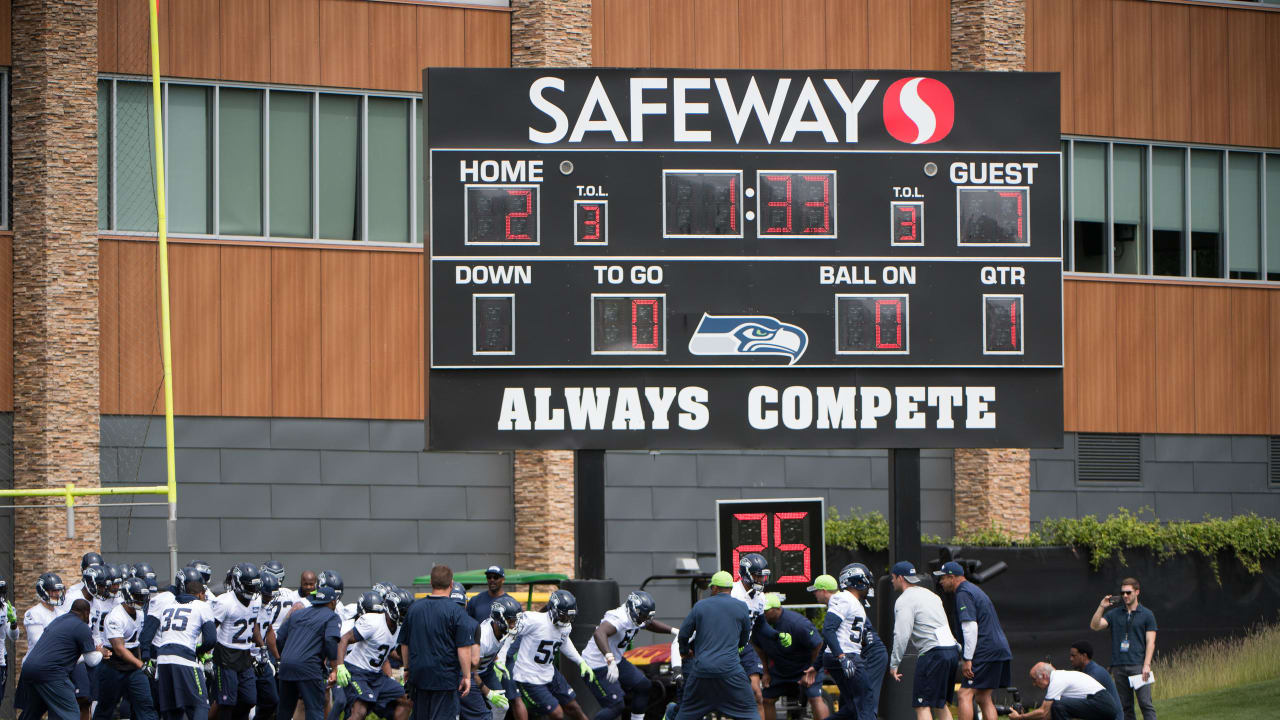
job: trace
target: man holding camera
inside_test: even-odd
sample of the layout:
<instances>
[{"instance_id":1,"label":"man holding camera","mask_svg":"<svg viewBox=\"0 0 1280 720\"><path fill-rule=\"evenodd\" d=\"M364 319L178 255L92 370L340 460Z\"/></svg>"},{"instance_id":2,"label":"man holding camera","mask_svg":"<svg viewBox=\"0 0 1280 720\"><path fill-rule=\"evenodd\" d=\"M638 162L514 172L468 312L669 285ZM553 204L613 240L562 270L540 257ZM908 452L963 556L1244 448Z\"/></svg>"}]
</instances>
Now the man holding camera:
<instances>
[{"instance_id":1,"label":"man holding camera","mask_svg":"<svg viewBox=\"0 0 1280 720\"><path fill-rule=\"evenodd\" d=\"M1134 691L1129 681L1130 676L1141 674L1144 681L1150 679L1157 627L1155 617L1149 609L1139 604L1140 583L1132 577L1122 580L1120 596L1108 595L1103 598L1090 621L1091 630L1100 631L1110 627L1112 639L1112 658L1110 670L1119 694L1125 720L1135 720ZM1151 684L1146 684L1136 690L1137 699L1144 720L1156 720L1156 713L1152 700Z\"/></svg>"}]
</instances>

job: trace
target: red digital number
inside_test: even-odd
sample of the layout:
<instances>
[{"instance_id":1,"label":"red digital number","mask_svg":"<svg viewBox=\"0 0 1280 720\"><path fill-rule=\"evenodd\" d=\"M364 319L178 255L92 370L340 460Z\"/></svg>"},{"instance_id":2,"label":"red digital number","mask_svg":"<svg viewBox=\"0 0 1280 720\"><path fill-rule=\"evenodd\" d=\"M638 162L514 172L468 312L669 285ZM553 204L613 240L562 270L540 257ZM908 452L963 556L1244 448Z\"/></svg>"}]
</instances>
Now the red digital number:
<instances>
[{"instance_id":1,"label":"red digital number","mask_svg":"<svg viewBox=\"0 0 1280 720\"><path fill-rule=\"evenodd\" d=\"M637 298L631 300L631 311L632 349L659 349L660 345L659 336L659 321L658 300L654 298ZM638 323L642 317L641 312L642 307L648 307L649 319L652 325L650 342L640 343Z\"/></svg>"},{"instance_id":2,"label":"red digital number","mask_svg":"<svg viewBox=\"0 0 1280 720\"><path fill-rule=\"evenodd\" d=\"M998 191L999 196L1005 198L1011 198L1015 199L1016 207L1016 237L1020 242L1024 236L1024 208L1023 193L1020 191Z\"/></svg>"},{"instance_id":3,"label":"red digital number","mask_svg":"<svg viewBox=\"0 0 1280 720\"><path fill-rule=\"evenodd\" d=\"M505 236L507 241L520 240L531 240L530 234L524 233L512 233L512 220L517 219L528 218L532 212L532 191L528 189L508 189L508 194L516 197L523 196L525 203L525 207L524 211L507 211L505 218Z\"/></svg>"},{"instance_id":4,"label":"red digital number","mask_svg":"<svg viewBox=\"0 0 1280 720\"><path fill-rule=\"evenodd\" d=\"M753 522L758 521L761 540L761 544L743 544L734 548L732 560L733 576L735 581L740 580L739 566L741 553L762 552L767 547L768 537L767 513L734 513L733 518L740 522Z\"/></svg>"},{"instance_id":5,"label":"red digital number","mask_svg":"<svg viewBox=\"0 0 1280 720\"><path fill-rule=\"evenodd\" d=\"M875 307L875 321L876 349L902 349L902 312L903 302L901 298L892 298L890 299L876 299L874 303ZM893 328L893 341L885 341L884 329L887 324Z\"/></svg>"},{"instance_id":6,"label":"red digital number","mask_svg":"<svg viewBox=\"0 0 1280 720\"><path fill-rule=\"evenodd\" d=\"M1016 349L1019 348L1018 337L1018 325L1017 308L1020 303L1016 299L1011 301L1009 307L1010 329L1010 342L1012 347Z\"/></svg>"},{"instance_id":7,"label":"red digital number","mask_svg":"<svg viewBox=\"0 0 1280 720\"><path fill-rule=\"evenodd\" d=\"M823 184L822 201L805 201L805 207L822 207L823 224L819 227L805 227L804 232L821 233L829 233L830 221L830 183L831 179L829 175L803 176L805 181ZM788 200L790 200L790 192L788 186Z\"/></svg>"},{"instance_id":8,"label":"red digital number","mask_svg":"<svg viewBox=\"0 0 1280 720\"><path fill-rule=\"evenodd\" d=\"M774 519L774 544L780 552L803 552L803 562L802 575L784 575L773 581L778 583L807 582L811 581L811 551L810 547L801 543L782 543L782 520L801 520L807 517L808 511L801 512L784 512L776 513Z\"/></svg>"},{"instance_id":9,"label":"red digital number","mask_svg":"<svg viewBox=\"0 0 1280 720\"><path fill-rule=\"evenodd\" d=\"M785 200L771 200L766 203L766 207L780 207L785 209L785 224L781 226L770 226L765 231L769 233L791 233L793 228L792 207L792 175L767 175L763 178L769 182L784 182L785 194Z\"/></svg>"},{"instance_id":10,"label":"red digital number","mask_svg":"<svg viewBox=\"0 0 1280 720\"><path fill-rule=\"evenodd\" d=\"M600 205L582 205L584 213L591 215L584 215L583 224L586 228L591 228L590 232L584 233L581 238L582 241L598 241L600 238Z\"/></svg>"},{"instance_id":11,"label":"red digital number","mask_svg":"<svg viewBox=\"0 0 1280 720\"><path fill-rule=\"evenodd\" d=\"M904 213L909 217L899 222L899 226L908 229L898 236L898 242L903 243L917 243L918 225L917 208L913 205L898 206L899 212Z\"/></svg>"}]
</instances>

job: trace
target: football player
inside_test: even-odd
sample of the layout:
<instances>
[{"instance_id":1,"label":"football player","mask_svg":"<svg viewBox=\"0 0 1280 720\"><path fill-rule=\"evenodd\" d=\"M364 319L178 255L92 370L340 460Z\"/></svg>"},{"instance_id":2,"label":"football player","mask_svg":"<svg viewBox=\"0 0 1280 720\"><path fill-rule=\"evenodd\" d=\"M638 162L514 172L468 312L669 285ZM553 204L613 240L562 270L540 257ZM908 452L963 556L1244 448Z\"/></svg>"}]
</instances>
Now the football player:
<instances>
[{"instance_id":1,"label":"football player","mask_svg":"<svg viewBox=\"0 0 1280 720\"><path fill-rule=\"evenodd\" d=\"M855 571L850 565L841 571L842 583L829 575L820 575L809 588L819 602L826 604L827 608L821 632L827 647L823 656L823 664L840 689L840 708L831 716L832 720L854 720L865 717L868 710L874 713L875 709L861 707L867 676L861 653L867 617L861 600L846 590L852 585Z\"/></svg>"},{"instance_id":2,"label":"football player","mask_svg":"<svg viewBox=\"0 0 1280 720\"><path fill-rule=\"evenodd\" d=\"M626 697L630 696L630 720L642 720L648 704L651 682L622 655L641 628L662 634L678 635L678 629L653 618L657 605L650 594L644 591L635 591L630 594L622 606L608 611L595 629L592 643L588 642L582 654L583 658L593 670L595 679L587 686L602 708L594 715L594 720L616 720L627 706Z\"/></svg>"},{"instance_id":3,"label":"football player","mask_svg":"<svg viewBox=\"0 0 1280 720\"><path fill-rule=\"evenodd\" d=\"M81 574L90 566L102 566L106 564L102 555L95 552L90 552L83 555L81 561ZM69 611L72 600L82 597L80 593L83 588L83 582L82 580L75 583L67 589L66 595L69 601L65 603L68 612ZM66 610L58 614L65 614Z\"/></svg>"},{"instance_id":4,"label":"football player","mask_svg":"<svg viewBox=\"0 0 1280 720\"><path fill-rule=\"evenodd\" d=\"M558 589L551 594L545 612L524 612L511 641L520 640L521 649L512 668L512 676L520 693L535 714L550 716L554 720L562 720L567 713L578 720L586 720L586 715L576 700L576 695L555 666L557 653L562 651L572 661L576 662L582 675L594 683L594 673L576 650L568 636L577 613L576 599L568 590ZM498 661L506 668L511 646L507 645Z\"/></svg>"},{"instance_id":5,"label":"football player","mask_svg":"<svg viewBox=\"0 0 1280 720\"><path fill-rule=\"evenodd\" d=\"M866 679L859 705L861 717L875 720L883 679L888 667L889 659L887 648L875 631L868 615L863 626L861 655ZM839 586L853 595L865 609L871 608L868 598L874 596L875 579L868 567L861 563L852 563L842 568L838 581Z\"/></svg>"},{"instance_id":6,"label":"football player","mask_svg":"<svg viewBox=\"0 0 1280 720\"><path fill-rule=\"evenodd\" d=\"M172 601L158 615L148 612L140 642L144 646L155 645L157 682L156 703L158 711L165 720L178 720L185 717L191 720L207 720L209 703L202 665L196 659L211 650L217 641L213 612L205 599L205 584L203 576L196 568L188 567L179 571L175 578Z\"/></svg>"},{"instance_id":7,"label":"football player","mask_svg":"<svg viewBox=\"0 0 1280 720\"><path fill-rule=\"evenodd\" d=\"M231 570L228 590L214 599L212 603L213 616L217 630L217 643L214 649L215 696L210 709L210 718L215 718L219 708L224 708L231 712L231 720L247 720L250 711L257 703L257 677L253 670L253 652L263 644L257 622L261 612L261 580L258 568L249 563L239 563Z\"/></svg>"},{"instance_id":8,"label":"football player","mask_svg":"<svg viewBox=\"0 0 1280 720\"><path fill-rule=\"evenodd\" d=\"M143 579L132 577L122 583L120 593L121 603L110 611L106 619L103 635L110 647L111 654L100 667L98 703L93 714L94 720L112 720L122 697L128 695L131 720L155 720L156 715L149 681L144 671L144 663L140 650L140 635L150 591Z\"/></svg>"},{"instance_id":9,"label":"football player","mask_svg":"<svg viewBox=\"0 0 1280 720\"><path fill-rule=\"evenodd\" d=\"M270 649L265 643L251 650L253 658L257 699L256 709L254 714L255 720L274 720L278 703L275 668L279 656L273 656ZM280 608L276 598L280 591L280 581L275 574L260 571L259 610L257 621L257 630L259 637L265 639Z\"/></svg>"},{"instance_id":10,"label":"football player","mask_svg":"<svg viewBox=\"0 0 1280 720\"><path fill-rule=\"evenodd\" d=\"M278 664L280 654L275 641L275 633L283 622L288 610L301 600L299 594L286 586L285 568L281 562L276 560L268 560L260 566L260 574L263 583L262 600L263 604L262 609L263 617L260 621L264 644L272 659ZM269 585L275 589L268 590Z\"/></svg>"},{"instance_id":11,"label":"football player","mask_svg":"<svg viewBox=\"0 0 1280 720\"><path fill-rule=\"evenodd\" d=\"M783 648L791 646L791 636L786 633L780 633L765 621L765 587L772 576L766 560L760 553L748 553L740 557L739 568L740 581L732 587L732 596L747 605L752 626L750 638L758 636L777 640ZM749 641L741 653L742 666L749 678L757 706L758 715L763 718L764 710L762 687L763 666L753 641Z\"/></svg>"},{"instance_id":12,"label":"football player","mask_svg":"<svg viewBox=\"0 0 1280 720\"><path fill-rule=\"evenodd\" d=\"M527 720L527 710L522 702L511 703L517 692L507 668L498 664L498 658L513 635L524 609L520 602L505 594L493 599L490 608L490 616L477 626L475 638L479 659L477 665L477 676L480 682L480 692L495 709L495 720L500 720L502 712L510 707L517 720Z\"/></svg>"},{"instance_id":13,"label":"football player","mask_svg":"<svg viewBox=\"0 0 1280 720\"><path fill-rule=\"evenodd\" d=\"M765 668L762 692L765 702L766 720L776 720L776 699L783 696L807 698L814 720L825 720L831 712L821 696L821 685L817 677L821 663L819 658L823 645L822 637L808 620L800 613L781 607L781 600L777 593L767 593L765 619L777 629L791 633L793 644L784 650L776 640L761 638L755 639Z\"/></svg>"},{"instance_id":14,"label":"football player","mask_svg":"<svg viewBox=\"0 0 1280 720\"><path fill-rule=\"evenodd\" d=\"M158 581L158 576L155 570L151 564L144 561L136 563L131 567L131 576L143 580L152 596L159 592Z\"/></svg>"},{"instance_id":15,"label":"football player","mask_svg":"<svg viewBox=\"0 0 1280 720\"><path fill-rule=\"evenodd\" d=\"M64 602L66 589L61 579L56 573L46 572L39 576L35 584L35 589L38 602L24 613L23 624L26 633L28 646L28 655L38 641L46 625L58 616L58 609Z\"/></svg>"},{"instance_id":16,"label":"football player","mask_svg":"<svg viewBox=\"0 0 1280 720\"><path fill-rule=\"evenodd\" d=\"M388 657L392 649L398 644L399 596L393 593L390 599L374 590L362 594L359 604L362 611L352 628L342 634L337 651L339 662L334 672L334 680L344 689L352 705L347 720L363 720L370 711L387 720L406 720L411 709L411 704L402 685L391 678Z\"/></svg>"}]
</instances>

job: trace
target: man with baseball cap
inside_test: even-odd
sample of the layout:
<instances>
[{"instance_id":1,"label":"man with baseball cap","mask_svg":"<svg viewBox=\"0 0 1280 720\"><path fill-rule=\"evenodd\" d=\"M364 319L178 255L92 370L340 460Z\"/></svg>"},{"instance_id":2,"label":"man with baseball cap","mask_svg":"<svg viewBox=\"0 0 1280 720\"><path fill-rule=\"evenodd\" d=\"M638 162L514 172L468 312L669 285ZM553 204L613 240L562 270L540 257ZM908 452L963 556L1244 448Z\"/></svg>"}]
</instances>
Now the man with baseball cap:
<instances>
[{"instance_id":1,"label":"man with baseball cap","mask_svg":"<svg viewBox=\"0 0 1280 720\"><path fill-rule=\"evenodd\" d=\"M983 717L996 717L996 710L992 698L992 690L1009 686L1011 680L1010 665L1012 656L1010 648L991 600L980 588L965 579L963 567L958 562L948 561L934 574L943 590L954 595L954 605L963 640L961 668L962 678L958 692L959 714L961 720L971 720L974 716L974 699L981 705Z\"/></svg>"},{"instance_id":2,"label":"man with baseball cap","mask_svg":"<svg viewBox=\"0 0 1280 720\"><path fill-rule=\"evenodd\" d=\"M894 638L890 664L890 673L898 682L903 678L898 669L910 641L918 653L913 680L912 705L916 711L917 720L929 720L931 709L934 718L951 720L947 706L953 695L953 681L959 661L959 649L952 633L940 597L933 592L916 584L923 578L910 561L899 561L890 570L894 589L900 593L894 605Z\"/></svg>"},{"instance_id":3,"label":"man with baseball cap","mask_svg":"<svg viewBox=\"0 0 1280 720\"><path fill-rule=\"evenodd\" d=\"M505 580L505 573L502 567L498 565L492 565L485 569L485 576L487 584L487 590L478 593L466 603L466 613L477 622L482 622L489 619L492 604L495 599L505 594L503 588Z\"/></svg>"},{"instance_id":4,"label":"man with baseball cap","mask_svg":"<svg viewBox=\"0 0 1280 720\"><path fill-rule=\"evenodd\" d=\"M759 720L753 691L740 660L740 653L749 641L751 626L750 614L745 604L732 597L733 578L728 572L718 571L710 579L711 595L697 602L681 624L678 636L679 650L682 657L685 679L675 720L698 720L714 712L735 720Z\"/></svg>"},{"instance_id":5,"label":"man with baseball cap","mask_svg":"<svg viewBox=\"0 0 1280 720\"><path fill-rule=\"evenodd\" d=\"M788 632L794 641L785 648L777 637L756 639L764 671L762 694L764 701L765 720L776 720L776 700L784 695L805 697L812 711L814 720L825 720L831 712L821 697L821 683L818 679L821 663L819 656L823 646L823 639L811 622L798 612L781 607L781 599L777 593L766 594L764 618L781 633Z\"/></svg>"}]
</instances>

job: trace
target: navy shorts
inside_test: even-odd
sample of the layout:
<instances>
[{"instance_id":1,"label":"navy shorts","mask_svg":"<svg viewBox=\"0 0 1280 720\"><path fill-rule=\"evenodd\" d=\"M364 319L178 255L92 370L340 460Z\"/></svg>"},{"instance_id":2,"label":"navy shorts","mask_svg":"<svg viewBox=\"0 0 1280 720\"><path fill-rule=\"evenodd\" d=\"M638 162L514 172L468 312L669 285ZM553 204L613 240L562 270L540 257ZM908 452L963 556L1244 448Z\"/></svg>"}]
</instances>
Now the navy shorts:
<instances>
[{"instance_id":1,"label":"navy shorts","mask_svg":"<svg viewBox=\"0 0 1280 720\"><path fill-rule=\"evenodd\" d=\"M745 674L737 674L724 677L715 677L705 678L694 675L687 676L682 691L679 708L676 715L676 720L700 720L705 716L714 712L736 720L758 720L759 717L753 691L749 681Z\"/></svg>"},{"instance_id":2,"label":"navy shorts","mask_svg":"<svg viewBox=\"0 0 1280 720\"><path fill-rule=\"evenodd\" d=\"M586 683L589 690L602 708L611 708L618 713L628 704L632 714L643 714L647 708L652 683L643 673L624 658L617 661L618 680L610 683L607 678L607 666L593 669L595 681ZM630 695L630 703L625 702Z\"/></svg>"},{"instance_id":3,"label":"navy shorts","mask_svg":"<svg viewBox=\"0 0 1280 720\"><path fill-rule=\"evenodd\" d=\"M793 697L802 694L807 698L813 698L820 697L822 690L820 682L820 678L816 678L814 684L801 688L798 679L785 679L771 678L771 683L762 689L762 696L766 699L774 699L785 696Z\"/></svg>"},{"instance_id":4,"label":"navy shorts","mask_svg":"<svg viewBox=\"0 0 1280 720\"><path fill-rule=\"evenodd\" d=\"M238 705L257 706L257 679L252 667L237 671L221 666L215 666L214 676L216 685L214 694L216 701L220 706L227 707Z\"/></svg>"},{"instance_id":5,"label":"navy shorts","mask_svg":"<svg viewBox=\"0 0 1280 720\"><path fill-rule=\"evenodd\" d=\"M527 705L537 714L550 714L556 707L565 705L576 700L576 695L570 687L562 674L556 671L550 683L541 685L517 682L516 684Z\"/></svg>"},{"instance_id":6,"label":"navy shorts","mask_svg":"<svg viewBox=\"0 0 1280 720\"><path fill-rule=\"evenodd\" d=\"M74 688L75 697L77 701L92 701L97 696L95 683L93 683L88 669L84 663L78 661L71 671L70 678Z\"/></svg>"},{"instance_id":7,"label":"navy shorts","mask_svg":"<svg viewBox=\"0 0 1280 720\"><path fill-rule=\"evenodd\" d=\"M954 695L954 680L959 663L959 649L955 646L933 648L917 658L913 681L912 707L931 707L940 708L950 703Z\"/></svg>"},{"instance_id":8,"label":"navy shorts","mask_svg":"<svg viewBox=\"0 0 1280 720\"><path fill-rule=\"evenodd\" d=\"M404 688L395 680L380 672L367 672L358 670L351 673L351 679L346 688L348 701L359 701L368 704L380 717L389 718L391 705L400 698L405 696Z\"/></svg>"},{"instance_id":9,"label":"navy shorts","mask_svg":"<svg viewBox=\"0 0 1280 720\"><path fill-rule=\"evenodd\" d=\"M473 672L469 692L459 698L459 719L464 720L488 720L494 715L480 689L480 681L478 675ZM390 717L385 713L378 713L384 717Z\"/></svg>"},{"instance_id":10,"label":"navy shorts","mask_svg":"<svg viewBox=\"0 0 1280 720\"><path fill-rule=\"evenodd\" d=\"M1011 680L1010 660L982 662L973 662L972 669L975 676L971 679L961 677L961 687L981 690L1003 688L1009 687Z\"/></svg>"},{"instance_id":11,"label":"navy shorts","mask_svg":"<svg viewBox=\"0 0 1280 720\"><path fill-rule=\"evenodd\" d=\"M194 718L201 710L206 718L209 704L203 669L187 665L166 663L157 666L157 694L155 698L157 710L164 713L185 711Z\"/></svg>"},{"instance_id":12,"label":"navy shorts","mask_svg":"<svg viewBox=\"0 0 1280 720\"><path fill-rule=\"evenodd\" d=\"M748 676L753 675L763 675L763 665L758 656L753 646L749 643L740 654L740 659L743 670Z\"/></svg>"},{"instance_id":13,"label":"navy shorts","mask_svg":"<svg viewBox=\"0 0 1280 720\"><path fill-rule=\"evenodd\" d=\"M303 703L305 720L324 720L324 708L326 697L326 682L322 679L281 680L279 684L279 704L276 716L282 720L289 720L293 717L299 700Z\"/></svg>"},{"instance_id":14,"label":"navy shorts","mask_svg":"<svg viewBox=\"0 0 1280 720\"><path fill-rule=\"evenodd\" d=\"M417 690L414 697L413 714L413 720L455 720L459 713L459 694L457 689L440 691Z\"/></svg>"}]
</instances>

